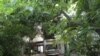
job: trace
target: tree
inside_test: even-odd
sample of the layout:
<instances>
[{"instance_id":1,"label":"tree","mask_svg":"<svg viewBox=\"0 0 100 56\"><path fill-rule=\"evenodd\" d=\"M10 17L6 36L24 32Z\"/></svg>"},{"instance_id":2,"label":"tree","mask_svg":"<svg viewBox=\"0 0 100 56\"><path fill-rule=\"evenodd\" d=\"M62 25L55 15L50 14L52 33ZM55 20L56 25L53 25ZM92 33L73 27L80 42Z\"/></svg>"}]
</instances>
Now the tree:
<instances>
[{"instance_id":1,"label":"tree","mask_svg":"<svg viewBox=\"0 0 100 56\"><path fill-rule=\"evenodd\" d=\"M0 48L0 52L2 56L13 56L18 53L17 52L19 50L19 46L20 46L22 41L22 37L26 35L31 37L32 39L36 33L34 27L35 24L38 23L42 23L43 27L43 31L46 33L43 35L50 35L52 34L56 36L55 38L58 40L60 40L64 42L64 43L67 47L67 52L68 56L70 56L70 52L71 53L74 51L79 53L77 54L81 54L89 56L97 56L97 54L99 52L100 47L99 43L100 41L100 21L99 17L100 18L99 14L100 10L99 4L100 6L100 1L98 0L63 0L28 0L9 0L5 1L1 0L0 5L0 16L1 14L0 21L1 26L0 29L0 41L1 39L0 45L3 50L2 52ZM10 49L13 48L11 51L10 53L9 50ZM62 14L66 17L61 16ZM57 39L58 37L59 39ZM10 44L11 43L13 44ZM6 47L7 46L9 47ZM5 48L2 48L3 47ZM2 54L3 52L3 55Z\"/></svg>"}]
</instances>

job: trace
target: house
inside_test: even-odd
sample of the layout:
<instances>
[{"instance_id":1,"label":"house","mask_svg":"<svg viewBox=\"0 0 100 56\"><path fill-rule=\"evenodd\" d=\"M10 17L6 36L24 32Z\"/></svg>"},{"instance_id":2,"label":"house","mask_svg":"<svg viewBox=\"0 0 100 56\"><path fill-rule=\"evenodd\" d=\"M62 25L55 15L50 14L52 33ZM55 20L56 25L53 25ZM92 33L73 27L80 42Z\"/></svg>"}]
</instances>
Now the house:
<instances>
[{"instance_id":1,"label":"house","mask_svg":"<svg viewBox=\"0 0 100 56\"><path fill-rule=\"evenodd\" d=\"M37 31L36 29L37 33L36 36L32 39L31 39L28 37L24 37L23 40L27 42L25 45L24 49L23 53L24 51L24 56L32 56L30 55L37 56L42 56L40 55L45 56L58 56L62 55L63 56L64 54L64 45L60 44L54 45L54 43L55 39L53 34L51 34L52 36L51 37L47 37L43 36L43 33L41 29L42 29L41 26L42 25L38 25L36 26L37 28L36 27ZM63 50L63 51L62 52L62 50Z\"/></svg>"}]
</instances>

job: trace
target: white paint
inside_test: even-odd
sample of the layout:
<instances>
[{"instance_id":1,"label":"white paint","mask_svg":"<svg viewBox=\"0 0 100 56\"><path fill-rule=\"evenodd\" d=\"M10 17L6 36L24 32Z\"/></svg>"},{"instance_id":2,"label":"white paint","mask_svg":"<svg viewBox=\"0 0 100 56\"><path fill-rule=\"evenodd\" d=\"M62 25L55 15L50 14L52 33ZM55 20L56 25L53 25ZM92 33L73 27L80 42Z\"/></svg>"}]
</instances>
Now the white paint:
<instances>
[{"instance_id":1,"label":"white paint","mask_svg":"<svg viewBox=\"0 0 100 56\"><path fill-rule=\"evenodd\" d=\"M42 41L44 40L42 36L39 34L37 34L33 40L33 42L37 42Z\"/></svg>"},{"instance_id":2,"label":"white paint","mask_svg":"<svg viewBox=\"0 0 100 56\"><path fill-rule=\"evenodd\" d=\"M43 53L43 46L39 46L38 48L38 52L39 51Z\"/></svg>"}]
</instances>

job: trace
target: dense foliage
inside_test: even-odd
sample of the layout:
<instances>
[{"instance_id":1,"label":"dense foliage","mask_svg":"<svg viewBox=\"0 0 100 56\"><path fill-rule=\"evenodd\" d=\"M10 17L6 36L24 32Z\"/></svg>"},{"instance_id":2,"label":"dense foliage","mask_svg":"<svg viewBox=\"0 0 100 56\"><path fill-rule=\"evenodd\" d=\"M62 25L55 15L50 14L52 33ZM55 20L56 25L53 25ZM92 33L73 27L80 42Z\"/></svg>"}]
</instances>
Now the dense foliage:
<instances>
[{"instance_id":1,"label":"dense foliage","mask_svg":"<svg viewBox=\"0 0 100 56\"><path fill-rule=\"evenodd\" d=\"M32 38L33 38L36 33L34 27L36 23L44 25L43 26L43 31L46 33L43 35L48 34L46 35L53 34L54 34L57 41L55 42L58 43L59 43L59 40L63 41L66 47L65 56L71 56L69 55L75 51L79 56L83 55L92 56L97 56L100 52L100 43L99 45L100 39L100 18L100 0L0 0L0 56L19 56L21 45L23 44L22 37L27 35L28 36ZM62 15L63 13L63 17Z\"/></svg>"}]
</instances>

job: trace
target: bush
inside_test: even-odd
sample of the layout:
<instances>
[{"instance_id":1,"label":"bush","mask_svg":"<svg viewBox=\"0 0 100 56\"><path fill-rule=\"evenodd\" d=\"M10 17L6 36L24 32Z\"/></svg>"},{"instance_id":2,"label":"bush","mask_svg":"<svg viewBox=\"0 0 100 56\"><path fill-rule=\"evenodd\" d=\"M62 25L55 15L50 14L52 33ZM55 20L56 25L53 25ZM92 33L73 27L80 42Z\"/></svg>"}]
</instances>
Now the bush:
<instances>
[{"instance_id":1,"label":"bush","mask_svg":"<svg viewBox=\"0 0 100 56\"><path fill-rule=\"evenodd\" d=\"M1 45L0 48L0 56L3 56L3 49Z\"/></svg>"}]
</instances>

